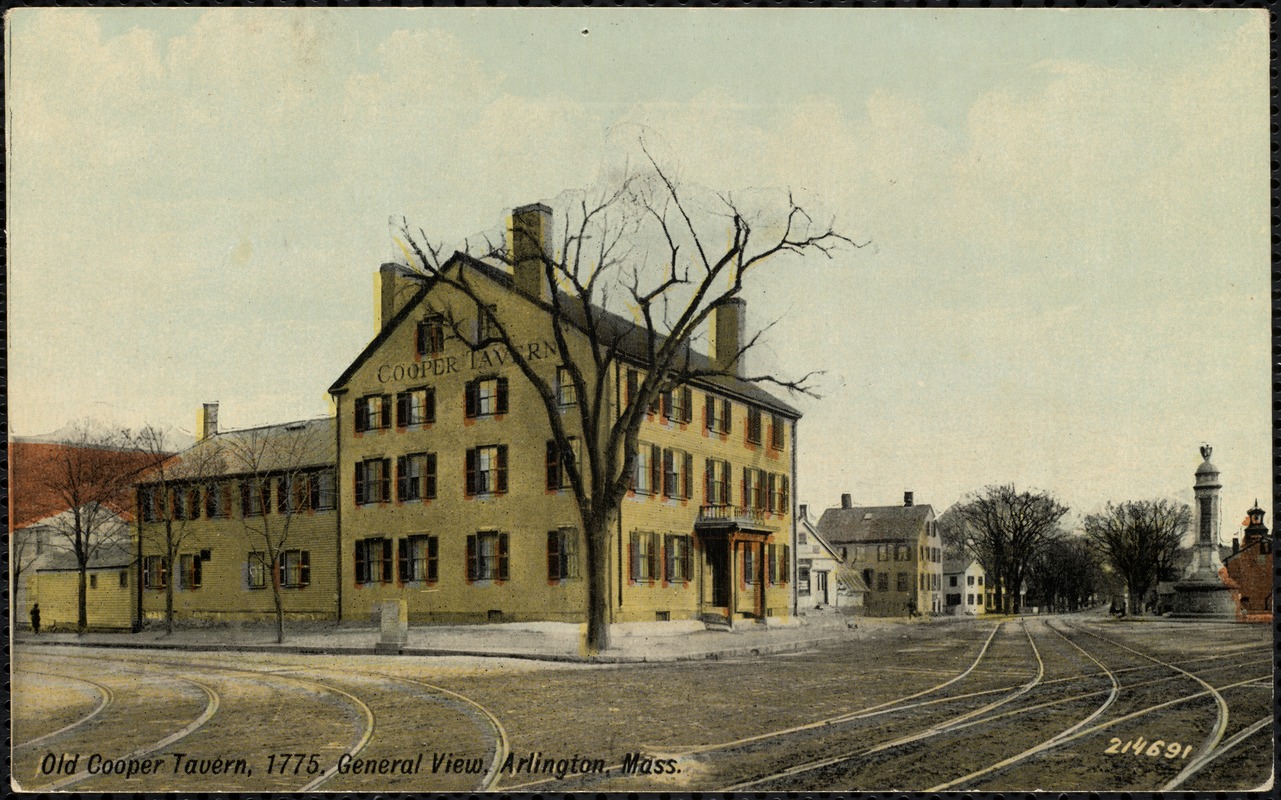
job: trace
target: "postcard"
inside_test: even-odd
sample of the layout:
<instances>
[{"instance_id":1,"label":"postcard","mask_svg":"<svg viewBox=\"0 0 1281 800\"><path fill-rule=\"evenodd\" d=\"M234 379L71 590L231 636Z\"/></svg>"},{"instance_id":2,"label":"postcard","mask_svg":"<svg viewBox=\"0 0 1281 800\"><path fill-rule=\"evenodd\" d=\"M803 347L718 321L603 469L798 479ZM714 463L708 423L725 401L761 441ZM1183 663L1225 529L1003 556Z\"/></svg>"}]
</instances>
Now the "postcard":
<instances>
[{"instance_id":1,"label":"postcard","mask_svg":"<svg viewBox=\"0 0 1281 800\"><path fill-rule=\"evenodd\" d=\"M309 8L15 8L5 14L11 789L27 792L735 792L892 791L1267 792L1274 777L1271 488L1269 16L1265 10Z\"/></svg>"}]
</instances>

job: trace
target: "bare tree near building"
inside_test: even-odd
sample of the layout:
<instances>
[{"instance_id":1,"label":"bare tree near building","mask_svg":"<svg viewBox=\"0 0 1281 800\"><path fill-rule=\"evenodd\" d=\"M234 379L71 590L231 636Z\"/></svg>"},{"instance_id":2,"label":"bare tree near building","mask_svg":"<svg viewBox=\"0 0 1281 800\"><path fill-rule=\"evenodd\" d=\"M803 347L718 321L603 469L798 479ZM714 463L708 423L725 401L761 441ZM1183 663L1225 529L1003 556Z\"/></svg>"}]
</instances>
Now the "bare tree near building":
<instances>
[{"instance_id":1,"label":"bare tree near building","mask_svg":"<svg viewBox=\"0 0 1281 800\"><path fill-rule=\"evenodd\" d=\"M174 595L176 582L172 578L180 549L190 538L193 528L188 526L189 521L199 517L204 481L224 470L222 455L209 448L194 448L180 456L175 456L164 430L148 425L136 436L135 445L146 460L147 468L142 478L145 483L139 490L139 508L144 522L161 522L160 527L146 526L142 528L153 547L160 550L168 579L165 583L165 625L167 633L174 632Z\"/></svg>"},{"instance_id":2,"label":"bare tree near building","mask_svg":"<svg viewBox=\"0 0 1281 800\"><path fill-rule=\"evenodd\" d=\"M1032 561L1059 532L1059 523L1068 510L1049 493L1029 490L1019 491L1011 485L989 486L981 492L972 494L954 508L964 523L964 539L966 550L977 559L984 568L994 591L996 607L1007 613L1020 613L1020 590L1024 585Z\"/></svg>"},{"instance_id":3,"label":"bare tree near building","mask_svg":"<svg viewBox=\"0 0 1281 800\"><path fill-rule=\"evenodd\" d=\"M1084 523L1086 535L1105 563L1125 584L1129 594L1130 614L1143 613L1145 599L1164 573L1168 573L1177 558L1190 524L1190 513L1188 505L1165 499L1139 501L1128 501L1117 504L1110 503L1100 512L1087 516Z\"/></svg>"},{"instance_id":4,"label":"bare tree near building","mask_svg":"<svg viewBox=\"0 0 1281 800\"><path fill-rule=\"evenodd\" d=\"M128 542L128 527L120 517L131 506L133 485L144 465L133 448L130 432L123 430L94 431L87 423L75 427L64 447L58 447L38 469L43 488L65 511L49 519L48 528L52 540L62 549L74 556L78 572L77 607L77 631L83 633L87 627L87 574L89 565L102 550Z\"/></svg>"},{"instance_id":5,"label":"bare tree near building","mask_svg":"<svg viewBox=\"0 0 1281 800\"><path fill-rule=\"evenodd\" d=\"M10 560L12 575L10 595L11 603L11 625L16 627L20 618L17 604L24 573L28 573L35 566L41 555L42 543L39 538L45 535L43 526L32 526L12 532L11 537Z\"/></svg>"},{"instance_id":6,"label":"bare tree near building","mask_svg":"<svg viewBox=\"0 0 1281 800\"><path fill-rule=\"evenodd\" d=\"M1098 564L1087 541L1078 535L1064 535L1052 539L1031 561L1028 574L1028 601L1046 610L1056 612L1074 612L1086 607L1099 589L1101 582Z\"/></svg>"},{"instance_id":7,"label":"bare tree near building","mask_svg":"<svg viewBox=\"0 0 1281 800\"><path fill-rule=\"evenodd\" d=\"M543 296L555 345L562 359L567 388L554 383L514 344L507 321L488 311L467 257L442 260L442 250L420 229L415 232L402 222L399 232L420 276L465 297L470 310L453 308L444 300L432 308L472 351L499 345L539 396L575 500L585 538L587 594L587 648L593 654L608 646L608 543L637 464L638 433L647 411L665 394L700 379L724 376L812 395L814 372L792 379L766 372L751 374L741 370L746 354L758 346L767 327L741 343L737 353L723 362L693 359L692 346L716 311L740 304L745 281L768 262L785 263L784 256L831 255L834 248L856 244L827 223L817 222L788 193L784 204L759 213L747 210L731 196L716 196L711 214L699 208L646 151L646 166L599 194L583 192L565 205L559 228L560 254L553 253L546 234L531 223L515 222L509 242L485 244L477 256L518 269L532 264L547 289ZM611 382L627 351L645 353L635 386L627 388L630 400L616 400ZM577 413L565 414L564 389L571 388ZM605 311L612 307L627 308L632 319ZM569 438L582 435L577 454Z\"/></svg>"},{"instance_id":8,"label":"bare tree near building","mask_svg":"<svg viewBox=\"0 0 1281 800\"><path fill-rule=\"evenodd\" d=\"M329 430L305 422L230 432L219 436L219 450L225 463L225 473L239 476L241 512L238 516L243 535L260 560L257 566L265 570L272 592L277 643L284 643L284 608L282 590L282 556L290 548L296 520L310 508L313 489L310 482L316 465L327 462L326 450L333 445L321 431Z\"/></svg>"}]
</instances>

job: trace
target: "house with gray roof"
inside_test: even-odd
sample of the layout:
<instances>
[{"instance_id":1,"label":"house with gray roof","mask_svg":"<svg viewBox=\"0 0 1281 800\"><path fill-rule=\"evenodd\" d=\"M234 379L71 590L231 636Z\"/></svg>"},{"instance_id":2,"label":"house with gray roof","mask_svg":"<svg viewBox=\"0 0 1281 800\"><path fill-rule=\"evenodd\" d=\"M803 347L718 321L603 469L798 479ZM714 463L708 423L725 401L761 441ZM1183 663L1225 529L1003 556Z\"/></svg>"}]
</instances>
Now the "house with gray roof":
<instances>
[{"instance_id":1,"label":"house with gray roof","mask_svg":"<svg viewBox=\"0 0 1281 800\"><path fill-rule=\"evenodd\" d=\"M850 494L843 494L841 506L827 509L819 519L817 530L841 556L844 562L860 574L868 588L865 600L865 613L869 616L910 616L917 613L939 613L943 612L942 547L932 506L914 504L913 492L905 492L903 506L853 506Z\"/></svg>"}]
</instances>

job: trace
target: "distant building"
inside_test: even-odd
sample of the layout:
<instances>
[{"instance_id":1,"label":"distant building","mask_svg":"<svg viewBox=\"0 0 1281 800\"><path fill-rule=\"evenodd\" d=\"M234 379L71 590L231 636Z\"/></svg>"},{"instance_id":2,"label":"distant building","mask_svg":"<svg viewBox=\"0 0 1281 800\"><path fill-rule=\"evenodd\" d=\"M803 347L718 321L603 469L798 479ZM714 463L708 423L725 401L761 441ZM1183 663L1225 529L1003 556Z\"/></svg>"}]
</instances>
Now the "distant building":
<instances>
[{"instance_id":1,"label":"distant building","mask_svg":"<svg viewBox=\"0 0 1281 800\"><path fill-rule=\"evenodd\" d=\"M912 492L905 492L903 506L854 507L848 494L842 495L841 507L827 509L818 522L817 530L852 569L859 573L868 589L865 601L865 613L870 616L906 616L913 610L919 613L939 613L943 612L942 549L932 506L914 504Z\"/></svg>"},{"instance_id":2,"label":"distant building","mask_svg":"<svg viewBox=\"0 0 1281 800\"><path fill-rule=\"evenodd\" d=\"M28 628L30 606L39 600L31 591L39 572L46 567L56 571L66 566L63 557L68 554L69 541L62 532L69 530L68 514L70 510L65 494L49 476L53 470L66 469L67 460L77 463L100 449L79 447L75 444L18 437L9 443L8 459L9 475L10 584L12 593L13 624L17 627ZM111 516L98 526L94 537L114 537L116 528L133 520L133 500L129 491L110 502ZM130 469L145 467L150 458L146 453L115 450L106 451L114 466ZM43 620L51 619L42 605Z\"/></svg>"},{"instance_id":3,"label":"distant building","mask_svg":"<svg viewBox=\"0 0 1281 800\"><path fill-rule=\"evenodd\" d=\"M1256 500L1255 506L1248 511L1242 538L1233 540L1232 553L1223 561L1230 580L1237 586L1233 593L1238 619L1253 622L1268 622L1272 619L1273 605L1273 543L1267 527L1264 523L1264 511L1259 508Z\"/></svg>"},{"instance_id":4,"label":"distant building","mask_svg":"<svg viewBox=\"0 0 1281 800\"><path fill-rule=\"evenodd\" d=\"M836 550L818 531L814 522L809 519L807 506L803 503L799 508L797 538L797 591L796 606L799 614L804 615L812 612L833 609L849 613L861 613L868 588L857 571L846 565Z\"/></svg>"},{"instance_id":5,"label":"distant building","mask_svg":"<svg viewBox=\"0 0 1281 800\"><path fill-rule=\"evenodd\" d=\"M86 573L86 605L87 627L92 630L128 630L133 628L137 582L131 577L133 556L126 539L118 543L104 546L89 561ZM40 604L42 630L76 630L78 623L78 593L79 571L74 554L63 551L55 553L46 566L39 568L31 585L31 602Z\"/></svg>"},{"instance_id":6,"label":"distant building","mask_svg":"<svg viewBox=\"0 0 1281 800\"><path fill-rule=\"evenodd\" d=\"M945 559L943 567L945 609L949 614L974 616L986 613L986 602L985 571L977 560L971 558Z\"/></svg>"}]
</instances>

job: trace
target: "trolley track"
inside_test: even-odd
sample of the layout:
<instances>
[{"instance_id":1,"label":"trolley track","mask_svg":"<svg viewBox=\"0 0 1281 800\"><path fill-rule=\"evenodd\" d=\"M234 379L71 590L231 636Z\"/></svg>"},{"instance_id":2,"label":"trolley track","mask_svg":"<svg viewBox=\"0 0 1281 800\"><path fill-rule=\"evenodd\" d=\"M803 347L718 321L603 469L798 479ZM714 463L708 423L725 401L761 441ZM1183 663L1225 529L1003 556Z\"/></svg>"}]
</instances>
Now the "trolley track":
<instances>
[{"instance_id":1,"label":"trolley track","mask_svg":"<svg viewBox=\"0 0 1281 800\"><path fill-rule=\"evenodd\" d=\"M383 672L367 673L363 676L336 675L322 667L307 665L278 669L231 667L200 660L168 658L139 663L130 658L112 662L120 668L155 677L166 668L192 670L199 673L249 675L267 685L285 682L339 698L362 720L353 740L339 752L330 752L333 763L315 775L299 774L310 779L301 786L291 782L289 787L296 791L313 791L334 782L349 790L363 786L384 789L396 782L394 776L378 775L371 783L370 776L356 772L345 774L338 772L338 756L378 758L403 751L406 739L423 723L421 715L407 714L403 703L407 697L414 697L437 706L443 705L473 721L492 754L483 775L441 776L433 782L438 786L458 783L457 790L487 790L497 783L499 767L508 750L507 737L502 725L490 711L470 698L447 688L412 678ZM369 747L379 727L374 709L349 689L363 680L379 679L404 687L383 698L385 684L379 685L373 701L383 713L384 725L393 735L380 747ZM194 732L194 728L129 754L126 758L156 753ZM297 746L282 747L263 745L262 752L290 752L314 750L314 729L309 741ZM468 739L466 731L451 730L451 746L466 749ZM94 660L92 656L59 653L39 655L54 659ZM244 788L260 787L264 782L258 777ZM95 776L85 775L76 777L75 783ZM67 784L39 788L56 789ZM174 680L188 680L171 675Z\"/></svg>"}]
</instances>

